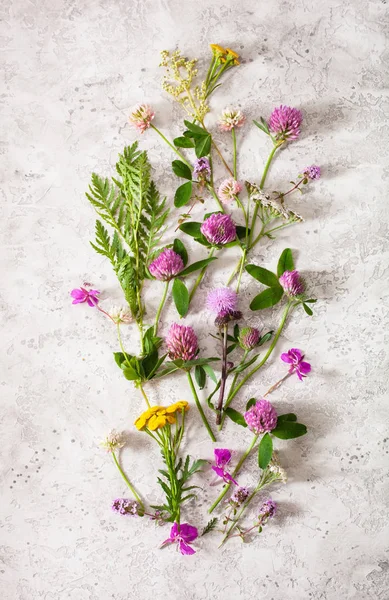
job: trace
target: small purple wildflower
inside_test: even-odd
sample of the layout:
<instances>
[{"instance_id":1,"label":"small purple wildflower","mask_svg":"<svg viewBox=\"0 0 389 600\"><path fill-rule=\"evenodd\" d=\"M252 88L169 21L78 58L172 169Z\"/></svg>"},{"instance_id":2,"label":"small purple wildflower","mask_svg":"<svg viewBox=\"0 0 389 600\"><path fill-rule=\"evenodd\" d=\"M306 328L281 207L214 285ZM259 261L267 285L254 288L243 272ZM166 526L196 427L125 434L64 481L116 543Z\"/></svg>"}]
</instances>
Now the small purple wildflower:
<instances>
[{"instance_id":1,"label":"small purple wildflower","mask_svg":"<svg viewBox=\"0 0 389 600\"><path fill-rule=\"evenodd\" d=\"M112 511L119 514L127 516L134 516L139 514L139 507L138 503L134 500L123 498L118 498L113 501L112 506Z\"/></svg>"},{"instance_id":2,"label":"small purple wildflower","mask_svg":"<svg viewBox=\"0 0 389 600\"><path fill-rule=\"evenodd\" d=\"M259 399L244 415L245 420L250 430L256 434L270 432L277 426L277 413L276 411L270 402L264 399Z\"/></svg>"},{"instance_id":3,"label":"small purple wildflower","mask_svg":"<svg viewBox=\"0 0 389 600\"><path fill-rule=\"evenodd\" d=\"M303 175L309 179L310 180L317 180L320 178L321 174L321 168L316 165L312 165L308 167L303 171Z\"/></svg>"},{"instance_id":4,"label":"small purple wildflower","mask_svg":"<svg viewBox=\"0 0 389 600\"><path fill-rule=\"evenodd\" d=\"M171 326L165 339L170 359L174 360L181 359L185 361L194 359L198 352L198 339L192 327L173 323Z\"/></svg>"},{"instance_id":5,"label":"small purple wildflower","mask_svg":"<svg viewBox=\"0 0 389 600\"><path fill-rule=\"evenodd\" d=\"M260 332L257 328L249 327L245 327L240 330L239 337L239 343L242 349L249 351L256 347L261 337Z\"/></svg>"},{"instance_id":6,"label":"small purple wildflower","mask_svg":"<svg viewBox=\"0 0 389 600\"><path fill-rule=\"evenodd\" d=\"M180 524L174 523L171 529L169 538L168 538L162 543L161 548L176 542L182 555L192 555L196 552L189 544L195 540L198 536L198 531L196 527L192 526L187 523Z\"/></svg>"},{"instance_id":7,"label":"small purple wildflower","mask_svg":"<svg viewBox=\"0 0 389 600\"><path fill-rule=\"evenodd\" d=\"M280 358L284 362L290 364L289 373L291 374L296 373L301 382L305 376L311 371L311 367L310 363L304 362L304 354L299 349L295 348L291 348L287 353L282 353Z\"/></svg>"},{"instance_id":8,"label":"small purple wildflower","mask_svg":"<svg viewBox=\"0 0 389 600\"><path fill-rule=\"evenodd\" d=\"M287 106L281 105L275 108L271 114L269 122L269 127L272 132L276 134L276 140L297 140L300 134L300 127L302 120L302 114L298 109Z\"/></svg>"},{"instance_id":9,"label":"small purple wildflower","mask_svg":"<svg viewBox=\"0 0 389 600\"><path fill-rule=\"evenodd\" d=\"M181 256L171 249L164 249L151 263L149 266L149 270L153 277L161 281L168 281L175 277L178 273L184 269L184 264Z\"/></svg>"},{"instance_id":10,"label":"small purple wildflower","mask_svg":"<svg viewBox=\"0 0 389 600\"><path fill-rule=\"evenodd\" d=\"M258 522L259 526L266 525L267 521L275 516L277 510L277 506L276 502L271 499L269 499L263 503L260 509L258 518Z\"/></svg>"},{"instance_id":11,"label":"small purple wildflower","mask_svg":"<svg viewBox=\"0 0 389 600\"><path fill-rule=\"evenodd\" d=\"M221 315L235 312L237 307L238 299L237 293L232 290L228 288L218 288L213 290L208 294L207 299L207 306L210 310L218 315Z\"/></svg>"},{"instance_id":12,"label":"small purple wildflower","mask_svg":"<svg viewBox=\"0 0 389 600\"><path fill-rule=\"evenodd\" d=\"M214 449L215 462L215 466L212 466L212 470L227 483L233 483L236 485L238 485L231 475L224 469L230 463L232 454L230 450L226 449Z\"/></svg>"},{"instance_id":13,"label":"small purple wildflower","mask_svg":"<svg viewBox=\"0 0 389 600\"><path fill-rule=\"evenodd\" d=\"M249 488L245 487L238 487L231 496L229 503L235 507L237 507L243 504L247 499L250 493Z\"/></svg>"},{"instance_id":14,"label":"small purple wildflower","mask_svg":"<svg viewBox=\"0 0 389 600\"><path fill-rule=\"evenodd\" d=\"M200 230L201 232L209 243L216 246L228 244L236 239L236 227L230 215L220 213L216 213L209 216L202 224Z\"/></svg>"},{"instance_id":15,"label":"small purple wildflower","mask_svg":"<svg viewBox=\"0 0 389 600\"><path fill-rule=\"evenodd\" d=\"M82 287L77 289L73 289L70 294L72 296L73 300L72 304L77 304L87 302L88 305L92 307L97 306L99 300L97 296L101 293L97 290L87 290Z\"/></svg>"},{"instance_id":16,"label":"small purple wildflower","mask_svg":"<svg viewBox=\"0 0 389 600\"><path fill-rule=\"evenodd\" d=\"M211 173L211 169L210 164L208 158L204 157L197 159L194 164L193 174L199 179L203 181L208 179L210 177Z\"/></svg>"},{"instance_id":17,"label":"small purple wildflower","mask_svg":"<svg viewBox=\"0 0 389 600\"><path fill-rule=\"evenodd\" d=\"M298 271L294 270L295 271L286 271L280 276L279 281L286 294L290 297L296 297L304 293L305 287L304 282L301 277Z\"/></svg>"}]
</instances>

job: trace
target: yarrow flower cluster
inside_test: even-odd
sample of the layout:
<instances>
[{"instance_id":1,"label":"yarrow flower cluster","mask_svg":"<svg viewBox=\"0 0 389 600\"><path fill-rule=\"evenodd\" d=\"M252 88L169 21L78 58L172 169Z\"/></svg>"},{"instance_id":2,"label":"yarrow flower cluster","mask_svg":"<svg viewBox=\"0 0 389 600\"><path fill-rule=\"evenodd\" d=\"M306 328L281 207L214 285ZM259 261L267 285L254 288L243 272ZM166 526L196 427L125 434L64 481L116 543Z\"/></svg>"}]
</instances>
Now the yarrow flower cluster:
<instances>
[{"instance_id":1,"label":"yarrow flower cluster","mask_svg":"<svg viewBox=\"0 0 389 600\"><path fill-rule=\"evenodd\" d=\"M139 515L139 506L136 501L125 498L118 498L113 501L112 506L112 511L119 514L126 516L134 516Z\"/></svg>"},{"instance_id":2,"label":"yarrow flower cluster","mask_svg":"<svg viewBox=\"0 0 389 600\"><path fill-rule=\"evenodd\" d=\"M256 347L260 341L261 337L260 331L256 328L250 327L245 327L240 330L239 335L239 343L242 348L249 351Z\"/></svg>"},{"instance_id":3,"label":"yarrow flower cluster","mask_svg":"<svg viewBox=\"0 0 389 600\"><path fill-rule=\"evenodd\" d=\"M307 375L311 370L311 366L308 362L304 362L304 354L299 349L295 348L291 348L287 353L282 353L280 358L284 362L290 365L289 372L291 374L296 373L301 382Z\"/></svg>"},{"instance_id":4,"label":"yarrow flower cluster","mask_svg":"<svg viewBox=\"0 0 389 600\"><path fill-rule=\"evenodd\" d=\"M320 178L321 174L321 168L316 165L312 165L308 167L303 171L303 175L309 179L310 180L317 180Z\"/></svg>"},{"instance_id":5,"label":"yarrow flower cluster","mask_svg":"<svg viewBox=\"0 0 389 600\"><path fill-rule=\"evenodd\" d=\"M269 127L272 132L276 134L276 140L297 140L300 134L300 126L302 122L302 114L298 109L287 106L281 105L279 107L275 108L271 114L269 122Z\"/></svg>"},{"instance_id":6,"label":"yarrow flower cluster","mask_svg":"<svg viewBox=\"0 0 389 600\"><path fill-rule=\"evenodd\" d=\"M257 435L263 433L271 432L277 425L277 412L270 402L264 399L261 399L256 402L249 410L245 412L244 417L248 427L252 431Z\"/></svg>"},{"instance_id":7,"label":"yarrow flower cluster","mask_svg":"<svg viewBox=\"0 0 389 600\"><path fill-rule=\"evenodd\" d=\"M194 360L198 352L198 339L192 327L181 325L174 323L171 326L165 340L166 345L168 349L169 357L172 360L180 359L186 361Z\"/></svg>"},{"instance_id":8,"label":"yarrow flower cluster","mask_svg":"<svg viewBox=\"0 0 389 600\"><path fill-rule=\"evenodd\" d=\"M202 224L200 230L201 232L209 243L216 246L228 244L236 239L236 227L230 215L219 213L214 213L207 218Z\"/></svg>"},{"instance_id":9,"label":"yarrow flower cluster","mask_svg":"<svg viewBox=\"0 0 389 600\"><path fill-rule=\"evenodd\" d=\"M236 196L242 191L242 185L237 181L233 178L230 178L223 180L218 189L218 196L221 202L227 203L231 201L235 200Z\"/></svg>"},{"instance_id":10,"label":"yarrow flower cluster","mask_svg":"<svg viewBox=\"0 0 389 600\"><path fill-rule=\"evenodd\" d=\"M151 263L149 266L149 270L152 276L161 281L169 281L180 273L184 268L182 257L171 249L164 249Z\"/></svg>"},{"instance_id":11,"label":"yarrow flower cluster","mask_svg":"<svg viewBox=\"0 0 389 600\"><path fill-rule=\"evenodd\" d=\"M235 128L239 128L243 126L245 122L245 117L240 110L230 109L232 108L228 108L223 111L219 120L219 126L222 131L230 131Z\"/></svg>"},{"instance_id":12,"label":"yarrow flower cluster","mask_svg":"<svg viewBox=\"0 0 389 600\"><path fill-rule=\"evenodd\" d=\"M294 270L295 271L286 271L280 276L279 281L286 295L292 298L300 296L304 293L305 287L304 282L300 275L298 271Z\"/></svg>"},{"instance_id":13,"label":"yarrow flower cluster","mask_svg":"<svg viewBox=\"0 0 389 600\"><path fill-rule=\"evenodd\" d=\"M151 126L151 122L154 118L155 114L151 107L147 104L138 104L134 106L130 114L129 120L132 125L142 134Z\"/></svg>"}]
</instances>

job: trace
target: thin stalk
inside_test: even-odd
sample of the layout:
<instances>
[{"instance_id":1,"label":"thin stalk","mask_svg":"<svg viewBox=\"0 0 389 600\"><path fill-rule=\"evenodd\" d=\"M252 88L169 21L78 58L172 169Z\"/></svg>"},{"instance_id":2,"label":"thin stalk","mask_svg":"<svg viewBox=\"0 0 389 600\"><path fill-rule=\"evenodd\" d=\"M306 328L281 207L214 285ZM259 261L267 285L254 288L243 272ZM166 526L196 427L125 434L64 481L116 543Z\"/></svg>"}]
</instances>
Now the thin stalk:
<instances>
[{"instance_id":1,"label":"thin stalk","mask_svg":"<svg viewBox=\"0 0 389 600\"><path fill-rule=\"evenodd\" d=\"M143 510L144 510L144 506L142 501L140 497L133 486L128 479L126 475L122 469L116 456L115 452L111 452L115 463L120 473L126 484L129 488L142 509Z\"/></svg>"},{"instance_id":2,"label":"thin stalk","mask_svg":"<svg viewBox=\"0 0 389 600\"><path fill-rule=\"evenodd\" d=\"M253 449L258 439L259 435L255 435L252 440L250 445L244 453L241 458L234 470L232 475L233 479L238 473L243 464ZM227 493L231 487L231 482L224 486L223 490L215 501L210 508L208 512L212 513Z\"/></svg>"},{"instance_id":3,"label":"thin stalk","mask_svg":"<svg viewBox=\"0 0 389 600\"><path fill-rule=\"evenodd\" d=\"M235 180L237 180L237 151L236 136L235 127L233 127L231 131L232 135L233 145L233 175Z\"/></svg>"},{"instance_id":4,"label":"thin stalk","mask_svg":"<svg viewBox=\"0 0 389 600\"><path fill-rule=\"evenodd\" d=\"M216 412L216 425L220 425L221 421L224 395L225 391L225 387L227 379L227 344L228 326L226 323L223 327L223 334L222 357L221 382Z\"/></svg>"},{"instance_id":5,"label":"thin stalk","mask_svg":"<svg viewBox=\"0 0 389 600\"><path fill-rule=\"evenodd\" d=\"M225 403L224 410L222 417L221 423L219 427L219 430L221 430L223 426L226 416L225 409L228 408L228 407L232 400L232 397L230 400L230 394L229 395ZM232 381L230 389L230 393L233 390L239 377L239 374L240 373L236 372ZM238 366L241 366L245 361L249 352L249 350L245 350L243 357Z\"/></svg>"},{"instance_id":6,"label":"thin stalk","mask_svg":"<svg viewBox=\"0 0 389 600\"><path fill-rule=\"evenodd\" d=\"M164 135L155 125L151 124L150 123L151 128L155 130L165 142L179 157L184 163L192 169L192 165L191 164L177 149Z\"/></svg>"},{"instance_id":7,"label":"thin stalk","mask_svg":"<svg viewBox=\"0 0 389 600\"><path fill-rule=\"evenodd\" d=\"M170 280L166 282L161 300L156 314L154 328L154 336L157 336L160 316L166 300L167 295L170 282Z\"/></svg>"},{"instance_id":8,"label":"thin stalk","mask_svg":"<svg viewBox=\"0 0 389 600\"><path fill-rule=\"evenodd\" d=\"M272 386L269 389L263 396L264 397L266 397L267 396L280 387L280 386L285 380L291 376L291 373L288 372L285 376L278 381Z\"/></svg>"},{"instance_id":9,"label":"thin stalk","mask_svg":"<svg viewBox=\"0 0 389 600\"><path fill-rule=\"evenodd\" d=\"M189 303L190 303L198 287L202 281L207 269L208 265L206 265L200 272L197 278L189 295ZM215 248L211 248L210 252L209 253L209 258L211 258L215 252Z\"/></svg>"},{"instance_id":10,"label":"thin stalk","mask_svg":"<svg viewBox=\"0 0 389 600\"><path fill-rule=\"evenodd\" d=\"M129 362L129 358L124 348L122 341L120 329L120 325L121 324L117 323L117 332L119 344L122 352L124 356L128 364Z\"/></svg>"},{"instance_id":11,"label":"thin stalk","mask_svg":"<svg viewBox=\"0 0 389 600\"><path fill-rule=\"evenodd\" d=\"M235 518L229 529L227 531L220 545L219 544L219 549L229 538L231 533L236 526L241 517L248 506L252 500L256 495L258 492L260 488L256 487L254 490L243 505L237 516Z\"/></svg>"},{"instance_id":12,"label":"thin stalk","mask_svg":"<svg viewBox=\"0 0 389 600\"><path fill-rule=\"evenodd\" d=\"M140 382L139 387L139 388L148 407L149 409L151 406L149 400L145 392L142 384Z\"/></svg>"},{"instance_id":13,"label":"thin stalk","mask_svg":"<svg viewBox=\"0 0 389 600\"><path fill-rule=\"evenodd\" d=\"M244 248L242 254L242 256L240 262L240 266L237 284L236 291L238 293L240 288L241 280L242 275L244 266L246 261L247 250L248 249Z\"/></svg>"},{"instance_id":14,"label":"thin stalk","mask_svg":"<svg viewBox=\"0 0 389 600\"><path fill-rule=\"evenodd\" d=\"M225 213L225 212L224 208L219 199L215 191L213 184L209 183L207 183L207 186L206 186L208 190L212 195L216 201L221 211L221 212Z\"/></svg>"},{"instance_id":15,"label":"thin stalk","mask_svg":"<svg viewBox=\"0 0 389 600\"><path fill-rule=\"evenodd\" d=\"M193 380L190 372L187 370L187 376L190 387L195 401L204 425L206 428L212 441L215 442L216 440L215 436L209 424L204 412L197 394Z\"/></svg>"}]
</instances>

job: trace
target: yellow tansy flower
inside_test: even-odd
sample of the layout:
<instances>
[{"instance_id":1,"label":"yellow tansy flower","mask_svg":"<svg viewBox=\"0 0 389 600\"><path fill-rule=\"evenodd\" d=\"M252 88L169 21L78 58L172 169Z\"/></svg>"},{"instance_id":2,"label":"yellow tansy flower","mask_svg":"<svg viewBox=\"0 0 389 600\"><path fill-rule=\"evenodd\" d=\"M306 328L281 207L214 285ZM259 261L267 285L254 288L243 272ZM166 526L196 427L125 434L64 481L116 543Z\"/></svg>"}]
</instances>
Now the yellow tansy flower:
<instances>
[{"instance_id":1,"label":"yellow tansy flower","mask_svg":"<svg viewBox=\"0 0 389 600\"><path fill-rule=\"evenodd\" d=\"M217 44L210 44L210 46L214 54L221 55L225 55L227 52L227 50L219 45Z\"/></svg>"},{"instance_id":2,"label":"yellow tansy flower","mask_svg":"<svg viewBox=\"0 0 389 600\"><path fill-rule=\"evenodd\" d=\"M238 65L240 64L238 60L239 56L236 52L229 48L226 49L226 50L228 57L230 57L234 59L234 65Z\"/></svg>"},{"instance_id":3,"label":"yellow tansy flower","mask_svg":"<svg viewBox=\"0 0 389 600\"><path fill-rule=\"evenodd\" d=\"M168 423L173 425L176 421L175 413L184 409L186 410L190 409L187 401L179 401L167 407L159 406L155 406L150 408L140 415L134 424L139 431L146 427L152 431L164 427Z\"/></svg>"}]
</instances>

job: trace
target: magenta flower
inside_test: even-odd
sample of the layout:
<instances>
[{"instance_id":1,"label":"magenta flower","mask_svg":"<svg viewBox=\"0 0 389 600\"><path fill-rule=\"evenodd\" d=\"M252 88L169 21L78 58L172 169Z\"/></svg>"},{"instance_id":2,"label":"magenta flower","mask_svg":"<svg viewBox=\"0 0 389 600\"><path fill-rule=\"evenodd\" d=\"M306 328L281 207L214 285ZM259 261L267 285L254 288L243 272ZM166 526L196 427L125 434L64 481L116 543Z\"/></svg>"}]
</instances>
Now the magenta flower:
<instances>
[{"instance_id":1,"label":"magenta flower","mask_svg":"<svg viewBox=\"0 0 389 600\"><path fill-rule=\"evenodd\" d=\"M283 362L290 364L289 373L291 374L296 373L301 382L307 375L311 370L311 365L308 363L303 361L304 355L299 349L295 348L291 348L287 353L282 353L280 357Z\"/></svg>"},{"instance_id":2,"label":"magenta flower","mask_svg":"<svg viewBox=\"0 0 389 600\"><path fill-rule=\"evenodd\" d=\"M271 403L264 399L259 399L244 415L244 417L249 429L257 435L261 433L271 432L277 426L277 413Z\"/></svg>"},{"instance_id":3,"label":"magenta flower","mask_svg":"<svg viewBox=\"0 0 389 600\"><path fill-rule=\"evenodd\" d=\"M297 270L292 271L286 271L280 276L279 281L286 294L290 297L296 297L304 293L305 287L304 282Z\"/></svg>"},{"instance_id":4,"label":"magenta flower","mask_svg":"<svg viewBox=\"0 0 389 600\"><path fill-rule=\"evenodd\" d=\"M321 174L321 169L319 166L315 165L311 165L304 170L303 173L304 176L311 180L317 180L320 178Z\"/></svg>"},{"instance_id":5,"label":"magenta flower","mask_svg":"<svg viewBox=\"0 0 389 600\"><path fill-rule=\"evenodd\" d=\"M130 114L129 120L131 125L132 125L142 134L151 126L151 122L154 118L155 114L151 107L146 104L138 104L134 106Z\"/></svg>"},{"instance_id":6,"label":"magenta flower","mask_svg":"<svg viewBox=\"0 0 389 600\"><path fill-rule=\"evenodd\" d=\"M242 185L237 181L233 178L230 178L223 180L218 189L218 194L219 198L222 202L227 203L234 200L237 195L242 191Z\"/></svg>"},{"instance_id":7,"label":"magenta flower","mask_svg":"<svg viewBox=\"0 0 389 600\"><path fill-rule=\"evenodd\" d=\"M223 315L235 312L237 307L238 301L238 297L237 293L232 290L228 288L218 288L213 290L208 294L207 299L207 306L210 310L218 315Z\"/></svg>"},{"instance_id":8,"label":"magenta flower","mask_svg":"<svg viewBox=\"0 0 389 600\"><path fill-rule=\"evenodd\" d=\"M202 224L200 228L201 232L209 243L216 246L228 244L236 239L236 227L230 215L219 213L214 213L207 218Z\"/></svg>"},{"instance_id":9,"label":"magenta flower","mask_svg":"<svg viewBox=\"0 0 389 600\"><path fill-rule=\"evenodd\" d=\"M300 134L300 127L302 120L302 114L298 109L282 105L275 108L271 114L269 122L269 127L272 132L276 134L276 140L297 140Z\"/></svg>"},{"instance_id":10,"label":"magenta flower","mask_svg":"<svg viewBox=\"0 0 389 600\"><path fill-rule=\"evenodd\" d=\"M134 500L123 498L118 498L113 501L112 506L112 511L119 514L127 516L134 516L139 514L139 507L138 503Z\"/></svg>"},{"instance_id":11,"label":"magenta flower","mask_svg":"<svg viewBox=\"0 0 389 600\"><path fill-rule=\"evenodd\" d=\"M166 344L168 349L168 353L171 360L175 360L180 359L186 361L194 359L198 352L198 340L193 328L189 326L185 326L174 323L171 326L165 339Z\"/></svg>"},{"instance_id":12,"label":"magenta flower","mask_svg":"<svg viewBox=\"0 0 389 600\"><path fill-rule=\"evenodd\" d=\"M187 523L182 524L174 523L171 529L169 538L168 538L162 543L161 548L174 543L177 543L181 554L186 555L192 555L196 552L189 544L195 540L198 536L198 531L196 527L192 526Z\"/></svg>"},{"instance_id":13,"label":"magenta flower","mask_svg":"<svg viewBox=\"0 0 389 600\"><path fill-rule=\"evenodd\" d=\"M204 157L200 158L199 158L195 160L194 166L193 173L198 179L203 181L208 179L210 177L211 173L211 169L210 164L208 158Z\"/></svg>"},{"instance_id":14,"label":"magenta flower","mask_svg":"<svg viewBox=\"0 0 389 600\"><path fill-rule=\"evenodd\" d=\"M243 126L245 122L245 117L240 110L237 110L228 108L223 111L219 120L219 126L222 131L230 131L235 128L239 128Z\"/></svg>"},{"instance_id":15,"label":"magenta flower","mask_svg":"<svg viewBox=\"0 0 389 600\"><path fill-rule=\"evenodd\" d=\"M184 264L181 256L171 249L164 249L151 263L149 266L149 270L153 277L161 281L168 281L175 277L181 271L184 269Z\"/></svg>"},{"instance_id":16,"label":"magenta flower","mask_svg":"<svg viewBox=\"0 0 389 600\"><path fill-rule=\"evenodd\" d=\"M257 328L249 327L245 327L240 330L239 337L239 343L241 347L245 350L251 350L256 347L261 337L260 332Z\"/></svg>"},{"instance_id":17,"label":"magenta flower","mask_svg":"<svg viewBox=\"0 0 389 600\"><path fill-rule=\"evenodd\" d=\"M88 305L92 307L97 306L99 300L97 296L101 293L97 290L87 290L82 287L77 289L73 289L70 294L74 298L72 304L77 304L87 302Z\"/></svg>"},{"instance_id":18,"label":"magenta flower","mask_svg":"<svg viewBox=\"0 0 389 600\"><path fill-rule=\"evenodd\" d=\"M212 466L212 470L227 483L233 483L236 485L238 485L231 475L224 468L230 463L232 454L230 450L226 449L214 449L215 462L215 466Z\"/></svg>"}]
</instances>

